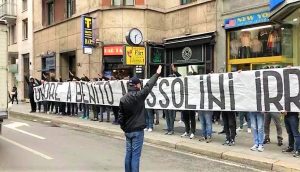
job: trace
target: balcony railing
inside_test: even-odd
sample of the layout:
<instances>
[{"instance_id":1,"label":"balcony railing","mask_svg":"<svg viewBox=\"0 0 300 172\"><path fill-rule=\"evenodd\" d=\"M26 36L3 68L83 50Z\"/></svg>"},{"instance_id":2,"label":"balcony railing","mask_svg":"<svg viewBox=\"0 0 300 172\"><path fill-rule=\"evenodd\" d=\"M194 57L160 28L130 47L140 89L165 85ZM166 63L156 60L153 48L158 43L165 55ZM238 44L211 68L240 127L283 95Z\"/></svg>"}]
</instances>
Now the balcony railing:
<instances>
[{"instance_id":1,"label":"balcony railing","mask_svg":"<svg viewBox=\"0 0 300 172\"><path fill-rule=\"evenodd\" d=\"M8 3L4 3L0 5L0 17L1 19L6 20L9 22L12 20L15 20L17 15L17 7L16 3L12 3L6 2Z\"/></svg>"}]
</instances>

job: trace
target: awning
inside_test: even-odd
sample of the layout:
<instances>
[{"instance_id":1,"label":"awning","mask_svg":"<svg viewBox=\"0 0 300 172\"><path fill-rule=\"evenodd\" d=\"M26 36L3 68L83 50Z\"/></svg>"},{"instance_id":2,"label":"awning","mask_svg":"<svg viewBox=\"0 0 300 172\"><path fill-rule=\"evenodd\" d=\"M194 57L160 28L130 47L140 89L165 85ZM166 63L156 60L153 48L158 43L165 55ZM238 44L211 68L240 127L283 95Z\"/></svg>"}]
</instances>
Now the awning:
<instances>
[{"instance_id":1,"label":"awning","mask_svg":"<svg viewBox=\"0 0 300 172\"><path fill-rule=\"evenodd\" d=\"M209 33L197 34L191 35L179 37L164 39L165 43L164 43L166 48L176 48L181 47L198 45L205 44L214 44L215 42L215 32L207 32Z\"/></svg>"},{"instance_id":2,"label":"awning","mask_svg":"<svg viewBox=\"0 0 300 172\"><path fill-rule=\"evenodd\" d=\"M289 0L291 1L285 1L285 3L284 3L271 12L270 19L272 21L278 22L281 23L283 19L284 19L288 16L293 12L299 8L300 8L300 1L295 1Z\"/></svg>"}]
</instances>

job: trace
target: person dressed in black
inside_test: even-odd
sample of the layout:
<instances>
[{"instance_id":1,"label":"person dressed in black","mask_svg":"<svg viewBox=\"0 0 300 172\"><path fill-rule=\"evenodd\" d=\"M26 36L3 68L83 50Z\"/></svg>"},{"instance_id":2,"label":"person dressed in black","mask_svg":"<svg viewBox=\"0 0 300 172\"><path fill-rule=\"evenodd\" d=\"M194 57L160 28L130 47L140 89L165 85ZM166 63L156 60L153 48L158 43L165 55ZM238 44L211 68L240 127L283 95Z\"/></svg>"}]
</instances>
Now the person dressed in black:
<instances>
[{"instance_id":1,"label":"person dressed in black","mask_svg":"<svg viewBox=\"0 0 300 172\"><path fill-rule=\"evenodd\" d=\"M34 78L31 75L29 78L25 76L25 79L28 85L28 90L29 88L28 92L29 100L30 98L31 109L30 113L32 113L36 112L36 104L34 100L34 89L33 89L36 85Z\"/></svg>"},{"instance_id":2,"label":"person dressed in black","mask_svg":"<svg viewBox=\"0 0 300 172\"><path fill-rule=\"evenodd\" d=\"M11 101L12 99L12 103L13 105L14 101L15 98L18 105L18 100L17 96L18 94L16 85L14 85L12 89L11 95L12 95Z\"/></svg>"},{"instance_id":3,"label":"person dressed in black","mask_svg":"<svg viewBox=\"0 0 300 172\"><path fill-rule=\"evenodd\" d=\"M236 121L235 112L231 111L223 111L222 113L222 117L224 125L224 130L226 134L226 139L223 145L228 145L230 146L235 145L236 129Z\"/></svg>"},{"instance_id":4,"label":"person dressed in black","mask_svg":"<svg viewBox=\"0 0 300 172\"><path fill-rule=\"evenodd\" d=\"M145 85L141 90L142 85L140 80L136 77L131 78L129 82L129 86L127 94L121 98L119 108L120 108L119 115L119 121L121 128L124 132L126 137L126 149L125 168L125 172L139 172L139 167L140 159L143 145L144 137L144 129L146 128L145 111L145 100L150 93L152 89L157 81L160 74L161 74L162 66L159 66L155 74L151 78Z\"/></svg>"}]
</instances>

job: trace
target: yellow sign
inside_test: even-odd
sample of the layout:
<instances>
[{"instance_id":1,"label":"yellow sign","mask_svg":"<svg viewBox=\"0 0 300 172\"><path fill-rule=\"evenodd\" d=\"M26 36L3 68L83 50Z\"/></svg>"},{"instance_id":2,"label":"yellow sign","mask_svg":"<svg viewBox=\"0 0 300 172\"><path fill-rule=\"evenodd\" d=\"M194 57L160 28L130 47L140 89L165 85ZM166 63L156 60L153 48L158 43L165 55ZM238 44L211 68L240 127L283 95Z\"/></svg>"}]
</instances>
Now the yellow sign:
<instances>
[{"instance_id":1,"label":"yellow sign","mask_svg":"<svg viewBox=\"0 0 300 172\"><path fill-rule=\"evenodd\" d=\"M146 58L145 51L145 47L138 47L126 46L125 51L126 66L127 65L145 65Z\"/></svg>"}]
</instances>

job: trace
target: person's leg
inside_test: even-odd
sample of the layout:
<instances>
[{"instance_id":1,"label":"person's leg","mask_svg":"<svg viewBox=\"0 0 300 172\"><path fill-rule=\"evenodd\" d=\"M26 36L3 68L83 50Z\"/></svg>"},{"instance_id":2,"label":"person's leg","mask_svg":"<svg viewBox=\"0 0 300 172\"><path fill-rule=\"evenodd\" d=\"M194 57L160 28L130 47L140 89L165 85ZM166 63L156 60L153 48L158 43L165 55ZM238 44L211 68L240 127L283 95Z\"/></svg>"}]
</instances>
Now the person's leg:
<instances>
[{"instance_id":1,"label":"person's leg","mask_svg":"<svg viewBox=\"0 0 300 172\"><path fill-rule=\"evenodd\" d=\"M118 117L119 107L115 106L113 108L112 106L114 117L114 122L112 123L117 124L118 124Z\"/></svg>"},{"instance_id":2,"label":"person's leg","mask_svg":"<svg viewBox=\"0 0 300 172\"><path fill-rule=\"evenodd\" d=\"M229 124L228 113L230 112L227 112L223 111L222 113L222 117L224 126L224 130L226 135L226 141L229 145L230 137Z\"/></svg>"},{"instance_id":3,"label":"person's leg","mask_svg":"<svg viewBox=\"0 0 300 172\"><path fill-rule=\"evenodd\" d=\"M107 120L107 122L110 122L110 116L111 108L108 106L106 106Z\"/></svg>"},{"instance_id":4,"label":"person's leg","mask_svg":"<svg viewBox=\"0 0 300 172\"><path fill-rule=\"evenodd\" d=\"M190 113L188 114L190 114L191 128L191 133L195 134L196 128L196 122L195 111L190 111Z\"/></svg>"},{"instance_id":5,"label":"person's leg","mask_svg":"<svg viewBox=\"0 0 300 172\"><path fill-rule=\"evenodd\" d=\"M190 127L189 122L190 124L189 119L189 114L187 112L189 111L184 111L186 110L182 111L183 115L183 118L185 126L185 131L188 135L190 131Z\"/></svg>"},{"instance_id":6,"label":"person's leg","mask_svg":"<svg viewBox=\"0 0 300 172\"><path fill-rule=\"evenodd\" d=\"M211 137L212 135L212 116L213 112L211 111L206 111L205 114L204 118L205 118L206 129L206 133L208 137Z\"/></svg>"},{"instance_id":7,"label":"person's leg","mask_svg":"<svg viewBox=\"0 0 300 172\"><path fill-rule=\"evenodd\" d=\"M239 112L239 120L240 124L239 122L240 128L241 129L243 129L243 125L244 121L245 112Z\"/></svg>"},{"instance_id":8,"label":"person's leg","mask_svg":"<svg viewBox=\"0 0 300 172\"><path fill-rule=\"evenodd\" d=\"M159 110L156 109L154 110L156 115L155 120L155 125L158 125L159 123Z\"/></svg>"},{"instance_id":9,"label":"person's leg","mask_svg":"<svg viewBox=\"0 0 300 172\"><path fill-rule=\"evenodd\" d=\"M99 122L103 122L103 113L105 110L105 106L101 105L100 108L99 116L100 114Z\"/></svg>"},{"instance_id":10,"label":"person's leg","mask_svg":"<svg viewBox=\"0 0 300 172\"><path fill-rule=\"evenodd\" d=\"M204 114L205 111L198 111L198 114L200 118L201 129L202 133L202 137L206 138L207 136L206 130L206 126Z\"/></svg>"},{"instance_id":11,"label":"person's leg","mask_svg":"<svg viewBox=\"0 0 300 172\"><path fill-rule=\"evenodd\" d=\"M229 126L230 136L230 140L231 142L235 142L236 130L236 120L235 113L233 112L229 112L228 115L229 115L228 118L229 124L228 122Z\"/></svg>"},{"instance_id":12,"label":"person's leg","mask_svg":"<svg viewBox=\"0 0 300 172\"><path fill-rule=\"evenodd\" d=\"M167 132L171 132L171 126L170 122L171 122L170 116L171 110L164 110L165 112L165 117L167 125Z\"/></svg>"},{"instance_id":13,"label":"person's leg","mask_svg":"<svg viewBox=\"0 0 300 172\"><path fill-rule=\"evenodd\" d=\"M294 150L296 151L300 151L300 142L299 127L299 117L295 115L291 115L288 119L290 124L291 129L290 127L294 140Z\"/></svg>"},{"instance_id":14,"label":"person's leg","mask_svg":"<svg viewBox=\"0 0 300 172\"><path fill-rule=\"evenodd\" d=\"M272 117L271 113L268 112L264 114L265 119L264 122L264 129L265 137L264 144L270 143L270 136L269 138L270 133L270 129L271 117Z\"/></svg>"},{"instance_id":15,"label":"person's leg","mask_svg":"<svg viewBox=\"0 0 300 172\"><path fill-rule=\"evenodd\" d=\"M251 125L250 114L249 112L245 112L246 114L247 121L247 125L248 129L251 129Z\"/></svg>"},{"instance_id":16,"label":"person's leg","mask_svg":"<svg viewBox=\"0 0 300 172\"><path fill-rule=\"evenodd\" d=\"M254 144L257 148L259 143L258 140L258 134L257 121L256 116L257 116L256 112L250 112L251 127L253 131L252 134L253 132L253 138Z\"/></svg>"},{"instance_id":17,"label":"person's leg","mask_svg":"<svg viewBox=\"0 0 300 172\"><path fill-rule=\"evenodd\" d=\"M170 126L171 132L174 132L174 124L176 115L176 111L175 110L171 110L170 113L171 113L170 116Z\"/></svg>"},{"instance_id":18,"label":"person's leg","mask_svg":"<svg viewBox=\"0 0 300 172\"><path fill-rule=\"evenodd\" d=\"M132 133L125 133L126 139L126 149L125 164L125 172L131 172L131 168L132 154Z\"/></svg>"},{"instance_id":19,"label":"person's leg","mask_svg":"<svg viewBox=\"0 0 300 172\"><path fill-rule=\"evenodd\" d=\"M151 113L148 113L148 117L149 121L148 120L149 126L149 128L153 129L154 115L154 110L153 109L149 109L150 111L149 112Z\"/></svg>"},{"instance_id":20,"label":"person's leg","mask_svg":"<svg viewBox=\"0 0 300 172\"><path fill-rule=\"evenodd\" d=\"M141 132L133 132L135 133L135 137L133 137L132 142L132 155L131 168L131 172L139 172L139 169L140 159L142 151L144 138L144 131L139 131Z\"/></svg>"},{"instance_id":21,"label":"person's leg","mask_svg":"<svg viewBox=\"0 0 300 172\"><path fill-rule=\"evenodd\" d=\"M286 129L288 136L288 147L294 149L294 139L290 123L289 116L285 116L284 119L284 121Z\"/></svg>"},{"instance_id":22,"label":"person's leg","mask_svg":"<svg viewBox=\"0 0 300 172\"><path fill-rule=\"evenodd\" d=\"M12 95L11 101L13 105L14 100L14 96L16 95Z\"/></svg>"},{"instance_id":23,"label":"person's leg","mask_svg":"<svg viewBox=\"0 0 300 172\"><path fill-rule=\"evenodd\" d=\"M257 119L258 135L258 141L259 145L263 146L264 138L264 114L262 113L257 113Z\"/></svg>"},{"instance_id":24,"label":"person's leg","mask_svg":"<svg viewBox=\"0 0 300 172\"><path fill-rule=\"evenodd\" d=\"M283 145L282 140L283 142L282 132L282 128L280 118L280 113L271 113L272 117L276 127L277 132L277 136L278 146L279 146Z\"/></svg>"}]
</instances>

